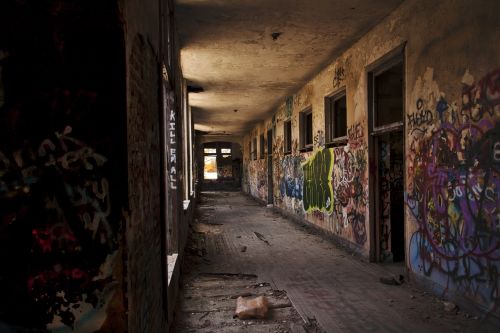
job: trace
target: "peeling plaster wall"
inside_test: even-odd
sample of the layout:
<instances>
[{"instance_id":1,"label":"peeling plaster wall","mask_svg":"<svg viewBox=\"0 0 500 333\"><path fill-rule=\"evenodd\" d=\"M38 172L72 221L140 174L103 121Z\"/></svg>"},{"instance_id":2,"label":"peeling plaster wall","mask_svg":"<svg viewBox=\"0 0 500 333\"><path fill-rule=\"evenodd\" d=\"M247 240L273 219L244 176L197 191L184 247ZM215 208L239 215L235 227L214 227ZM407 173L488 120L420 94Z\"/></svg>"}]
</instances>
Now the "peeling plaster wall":
<instances>
[{"instance_id":1,"label":"peeling plaster wall","mask_svg":"<svg viewBox=\"0 0 500 333\"><path fill-rule=\"evenodd\" d=\"M377 172L377 167L368 153L369 136L368 119L367 72L392 51L405 44L405 152L406 156L405 203L406 265L418 280L432 285L437 293L498 316L500 278L499 219L500 195L499 165L500 157L500 128L498 122L500 114L500 22L498 18L500 3L493 1L423 1L411 0L404 3L297 92L285 100L269 119L261 123L244 137L244 190L263 200L267 192L260 189L265 185L266 164L249 159L249 141L272 126L276 127L273 153L275 206L309 222L347 242L366 256L374 249L370 235L372 218L369 213L369 177ZM348 145L336 148L324 148L324 97L343 89L347 90L347 105ZM313 114L314 151L303 153L297 150L299 134L298 124L299 112L312 105ZM292 120L292 154L283 154L283 121ZM312 198L308 185L327 191L319 197ZM307 168L312 163L317 163L320 158L323 168ZM306 202L315 201L314 206Z\"/></svg>"}]
</instances>

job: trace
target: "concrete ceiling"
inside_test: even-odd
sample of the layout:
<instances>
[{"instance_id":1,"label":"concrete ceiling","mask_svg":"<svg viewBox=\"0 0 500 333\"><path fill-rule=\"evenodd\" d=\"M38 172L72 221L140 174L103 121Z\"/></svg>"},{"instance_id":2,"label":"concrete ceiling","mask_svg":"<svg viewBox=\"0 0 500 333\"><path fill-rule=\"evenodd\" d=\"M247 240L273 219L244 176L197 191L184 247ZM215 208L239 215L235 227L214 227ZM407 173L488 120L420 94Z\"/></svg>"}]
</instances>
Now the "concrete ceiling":
<instances>
[{"instance_id":1,"label":"concrete ceiling","mask_svg":"<svg viewBox=\"0 0 500 333\"><path fill-rule=\"evenodd\" d=\"M268 117L279 103L302 87L314 75L399 5L403 0L187 0L176 0L176 17L181 48L181 60L183 73L189 84L204 88L203 92L189 94L196 129L215 134L242 135L257 122ZM281 34L273 39L273 33Z\"/></svg>"}]
</instances>

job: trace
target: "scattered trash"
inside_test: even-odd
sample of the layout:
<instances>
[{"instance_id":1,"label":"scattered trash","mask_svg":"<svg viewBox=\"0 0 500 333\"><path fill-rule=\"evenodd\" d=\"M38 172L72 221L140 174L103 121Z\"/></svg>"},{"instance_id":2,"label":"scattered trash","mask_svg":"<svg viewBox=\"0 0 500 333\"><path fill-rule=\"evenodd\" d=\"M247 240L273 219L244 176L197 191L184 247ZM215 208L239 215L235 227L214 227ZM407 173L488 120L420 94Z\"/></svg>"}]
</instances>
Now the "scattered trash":
<instances>
[{"instance_id":1,"label":"scattered trash","mask_svg":"<svg viewBox=\"0 0 500 333\"><path fill-rule=\"evenodd\" d=\"M211 313L207 311L208 312L204 312L206 313L202 315L199 319L199 321L200 321L206 317Z\"/></svg>"},{"instance_id":2,"label":"scattered trash","mask_svg":"<svg viewBox=\"0 0 500 333\"><path fill-rule=\"evenodd\" d=\"M403 275L399 275L399 278L394 277L381 277L380 280L381 283L389 285L400 285L404 283L404 277Z\"/></svg>"},{"instance_id":3,"label":"scattered trash","mask_svg":"<svg viewBox=\"0 0 500 333\"><path fill-rule=\"evenodd\" d=\"M245 319L256 318L263 319L267 316L268 308L268 304L266 296L260 296L256 298L250 299L245 299L240 296L237 300L236 312L235 313L234 318Z\"/></svg>"},{"instance_id":4,"label":"scattered trash","mask_svg":"<svg viewBox=\"0 0 500 333\"><path fill-rule=\"evenodd\" d=\"M247 246L241 246L240 248L240 252L246 252L247 248Z\"/></svg>"},{"instance_id":5,"label":"scattered trash","mask_svg":"<svg viewBox=\"0 0 500 333\"><path fill-rule=\"evenodd\" d=\"M270 244L265 238L263 235L257 232L254 232L254 233L260 240L264 242L269 246L270 246Z\"/></svg>"},{"instance_id":6,"label":"scattered trash","mask_svg":"<svg viewBox=\"0 0 500 333\"><path fill-rule=\"evenodd\" d=\"M445 311L448 312L452 312L456 310L457 310L457 306L454 303L450 302L443 302L444 308Z\"/></svg>"}]
</instances>

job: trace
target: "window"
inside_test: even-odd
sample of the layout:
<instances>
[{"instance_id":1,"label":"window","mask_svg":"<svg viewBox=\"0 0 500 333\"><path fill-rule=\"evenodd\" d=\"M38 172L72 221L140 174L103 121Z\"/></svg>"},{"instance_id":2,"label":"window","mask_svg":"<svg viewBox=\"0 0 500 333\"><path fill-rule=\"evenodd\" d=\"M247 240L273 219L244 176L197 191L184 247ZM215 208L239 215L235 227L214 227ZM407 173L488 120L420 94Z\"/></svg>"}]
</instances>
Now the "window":
<instances>
[{"instance_id":1,"label":"window","mask_svg":"<svg viewBox=\"0 0 500 333\"><path fill-rule=\"evenodd\" d=\"M256 160L257 158L257 138L253 138L252 143L251 158L252 160Z\"/></svg>"},{"instance_id":2,"label":"window","mask_svg":"<svg viewBox=\"0 0 500 333\"><path fill-rule=\"evenodd\" d=\"M325 97L325 124L326 128L325 132L326 136L326 143L345 143L347 140L347 119L346 96L345 91L330 97Z\"/></svg>"},{"instance_id":3,"label":"window","mask_svg":"<svg viewBox=\"0 0 500 333\"><path fill-rule=\"evenodd\" d=\"M204 147L204 180L214 180L227 179L232 177L232 152L231 143L223 142L217 142L215 143L209 143L205 144L209 147Z\"/></svg>"},{"instance_id":4,"label":"window","mask_svg":"<svg viewBox=\"0 0 500 333\"><path fill-rule=\"evenodd\" d=\"M221 151L222 157L225 158L231 157L232 152L231 148L222 148Z\"/></svg>"},{"instance_id":5,"label":"window","mask_svg":"<svg viewBox=\"0 0 500 333\"><path fill-rule=\"evenodd\" d=\"M300 150L306 150L312 147L313 143L312 124L312 108L310 108L300 113L299 123L300 137Z\"/></svg>"},{"instance_id":6,"label":"window","mask_svg":"<svg viewBox=\"0 0 500 333\"><path fill-rule=\"evenodd\" d=\"M284 122L284 153L287 154L291 153L292 149L291 130L291 122L290 120Z\"/></svg>"},{"instance_id":7,"label":"window","mask_svg":"<svg viewBox=\"0 0 500 333\"><path fill-rule=\"evenodd\" d=\"M260 159L263 159L265 155L265 141L264 136L262 133L260 136Z\"/></svg>"},{"instance_id":8,"label":"window","mask_svg":"<svg viewBox=\"0 0 500 333\"><path fill-rule=\"evenodd\" d=\"M401 56L387 63L378 70L370 73L373 98L373 127L375 131L379 131L396 127L402 127L403 121L403 95L403 79L404 71L403 60Z\"/></svg>"},{"instance_id":9,"label":"window","mask_svg":"<svg viewBox=\"0 0 500 333\"><path fill-rule=\"evenodd\" d=\"M217 175L217 148L204 148L204 179L207 180L215 180L218 178Z\"/></svg>"}]
</instances>

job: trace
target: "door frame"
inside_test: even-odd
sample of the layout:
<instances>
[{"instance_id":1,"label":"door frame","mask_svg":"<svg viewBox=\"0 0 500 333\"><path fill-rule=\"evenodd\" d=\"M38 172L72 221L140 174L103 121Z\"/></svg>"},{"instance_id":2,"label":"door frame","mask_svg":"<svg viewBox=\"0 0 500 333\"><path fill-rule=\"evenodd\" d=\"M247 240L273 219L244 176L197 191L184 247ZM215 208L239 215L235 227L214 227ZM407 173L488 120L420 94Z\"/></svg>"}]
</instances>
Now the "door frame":
<instances>
[{"instance_id":1,"label":"door frame","mask_svg":"<svg viewBox=\"0 0 500 333\"><path fill-rule=\"evenodd\" d=\"M267 167L268 179L267 184L268 186L267 204L272 205L274 204L274 181L273 174L274 170L273 165L273 129L271 128L267 130Z\"/></svg>"},{"instance_id":2,"label":"door frame","mask_svg":"<svg viewBox=\"0 0 500 333\"><path fill-rule=\"evenodd\" d=\"M405 129L406 109L406 79L407 75L406 60L405 43L403 43L372 64L366 67L367 82L368 122L368 143L369 165L368 185L369 189L368 193L369 199L369 217L370 249L369 256L371 262L380 262L380 238L381 238L379 206L380 195L378 169L379 157L379 136L391 132L402 131L404 143L403 144L403 156L406 156L406 133ZM378 127L374 127L375 107L374 103L375 91L374 78L399 63L402 63L403 68L402 111L402 121ZM404 234L404 244L405 257L404 262L406 266L408 253L407 244L406 207L403 207L405 217L403 222ZM406 176L407 166L405 162L404 167L403 187L404 194L406 191Z\"/></svg>"}]
</instances>

